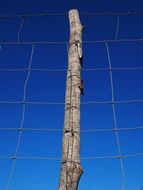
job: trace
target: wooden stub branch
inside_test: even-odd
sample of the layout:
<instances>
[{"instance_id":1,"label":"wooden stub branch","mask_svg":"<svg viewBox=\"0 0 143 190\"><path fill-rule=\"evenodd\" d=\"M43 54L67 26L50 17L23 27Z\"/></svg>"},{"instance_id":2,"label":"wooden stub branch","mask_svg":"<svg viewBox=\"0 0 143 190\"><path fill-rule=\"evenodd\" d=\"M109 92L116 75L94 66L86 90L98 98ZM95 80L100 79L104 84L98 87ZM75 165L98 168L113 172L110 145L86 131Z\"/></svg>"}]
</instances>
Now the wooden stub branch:
<instances>
[{"instance_id":1,"label":"wooden stub branch","mask_svg":"<svg viewBox=\"0 0 143 190\"><path fill-rule=\"evenodd\" d=\"M80 164L80 109L81 81L80 72L81 72L82 50L82 30L83 28L80 22L79 15L77 10L70 10L69 12L70 34L70 39L68 55L68 67L67 76L66 89L65 112L64 126L63 141L62 158L60 178L59 185L59 190L77 190L78 186L79 179L83 172L83 170Z\"/></svg>"}]
</instances>

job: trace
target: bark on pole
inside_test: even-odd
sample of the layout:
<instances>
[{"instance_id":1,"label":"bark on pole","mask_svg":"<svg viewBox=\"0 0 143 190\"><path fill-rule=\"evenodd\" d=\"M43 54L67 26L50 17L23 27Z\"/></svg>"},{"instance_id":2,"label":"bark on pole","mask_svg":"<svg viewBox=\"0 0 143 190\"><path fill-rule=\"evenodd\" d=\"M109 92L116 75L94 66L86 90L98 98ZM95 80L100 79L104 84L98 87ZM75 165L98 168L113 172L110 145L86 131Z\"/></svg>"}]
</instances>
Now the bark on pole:
<instances>
[{"instance_id":1,"label":"bark on pole","mask_svg":"<svg viewBox=\"0 0 143 190\"><path fill-rule=\"evenodd\" d=\"M79 15L77 10L74 9L69 11L70 34L70 37L68 53L68 65L67 78L66 87L65 110L64 128L63 137L62 160L61 166L61 170L59 184L59 190L77 190L78 186L79 179L83 172L83 170L80 164L80 108L81 82L81 78L80 74L81 70L82 52L82 30L83 28L80 22Z\"/></svg>"}]
</instances>

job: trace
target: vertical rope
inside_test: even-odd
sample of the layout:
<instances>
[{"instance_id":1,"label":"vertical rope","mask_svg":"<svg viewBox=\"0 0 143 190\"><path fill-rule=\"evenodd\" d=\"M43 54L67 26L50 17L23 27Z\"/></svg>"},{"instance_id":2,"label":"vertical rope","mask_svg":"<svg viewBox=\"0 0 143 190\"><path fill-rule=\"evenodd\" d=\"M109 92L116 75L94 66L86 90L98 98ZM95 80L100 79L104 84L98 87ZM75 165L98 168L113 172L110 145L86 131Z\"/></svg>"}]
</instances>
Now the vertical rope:
<instances>
[{"instance_id":1,"label":"vertical rope","mask_svg":"<svg viewBox=\"0 0 143 190\"><path fill-rule=\"evenodd\" d=\"M21 141L22 133L23 126L25 117L25 112L26 104L25 106L26 95L27 87L30 76L31 70L30 70L31 68L33 56L34 50L34 45L32 45L32 48L30 58L29 65L28 69L29 69L24 85L23 96L23 103L22 114L21 121L20 125L19 132L18 140L14 156L13 160L14 159L11 171L9 176L8 181L6 185L5 190L8 190L13 177L15 167L16 163L16 160L20 145Z\"/></svg>"},{"instance_id":2,"label":"vertical rope","mask_svg":"<svg viewBox=\"0 0 143 190\"><path fill-rule=\"evenodd\" d=\"M105 42L107 53L108 60L110 71L109 69L110 75L110 83L111 87L112 101L112 110L113 114L114 126L115 133L117 142L118 151L120 163L122 175L122 190L125 190L125 181L124 177L125 179L124 170L123 161L121 157L121 151L119 137L117 123L116 113L115 108L115 104L113 102L115 101L114 88L113 80L112 69L111 60L109 50L108 44L106 43Z\"/></svg>"},{"instance_id":3,"label":"vertical rope","mask_svg":"<svg viewBox=\"0 0 143 190\"><path fill-rule=\"evenodd\" d=\"M17 38L19 44L20 41L20 35L24 22L24 16L21 21L20 26L19 28Z\"/></svg>"},{"instance_id":4,"label":"vertical rope","mask_svg":"<svg viewBox=\"0 0 143 190\"><path fill-rule=\"evenodd\" d=\"M117 18L117 25L116 29L115 40L119 39L118 38L119 31L120 25L120 15L118 13Z\"/></svg>"}]
</instances>

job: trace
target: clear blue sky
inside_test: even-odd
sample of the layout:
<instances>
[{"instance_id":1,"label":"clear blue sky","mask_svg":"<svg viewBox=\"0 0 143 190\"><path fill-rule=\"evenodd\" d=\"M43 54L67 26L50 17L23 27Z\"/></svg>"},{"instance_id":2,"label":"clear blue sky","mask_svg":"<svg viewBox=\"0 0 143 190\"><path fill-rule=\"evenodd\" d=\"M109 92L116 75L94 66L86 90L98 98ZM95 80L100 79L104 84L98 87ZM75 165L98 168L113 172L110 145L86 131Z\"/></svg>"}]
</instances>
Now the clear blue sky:
<instances>
[{"instance_id":1,"label":"clear blue sky","mask_svg":"<svg viewBox=\"0 0 143 190\"><path fill-rule=\"evenodd\" d=\"M75 8L82 12L132 12L143 11L143 2L140 0L101 0L90 1L85 0L81 1L33 0L12 0L1 1L0 11L0 15L5 15L39 13L66 13L71 9ZM60 169L60 161L39 160L22 159L16 161L14 173L8 190L53 190L57 189ZM79 184L79 190L121 190L122 184L122 179L120 163L118 159L99 159L95 160L82 160L81 163L84 169L84 173ZM20 34L20 41L69 41L69 28L67 16L50 16L48 17L34 17L25 19ZM26 101L41 101L64 102L65 92L66 72L54 72L32 71L28 82L26 96ZM26 131L23 132L17 156L59 157L61 157L62 137L62 132L34 132ZM51 128L62 129L64 118L64 105L31 105L27 104L26 108L23 128ZM93 132L91 133L81 133L81 157L116 156L118 153L116 137L114 132ZM113 71L113 77L115 96L115 100L126 100L143 99L143 70L129 70L123 71ZM84 83L84 96L81 101L112 101L109 71L83 71L82 76ZM108 44L111 58L112 67L143 67L143 42L115 42ZM31 68L67 69L67 48L65 44L57 44L55 45L35 45ZM81 21L85 28L83 35L83 40L100 40L115 39L118 19L116 15L112 16L85 16L81 15ZM114 128L112 109L112 104L92 104L81 106L81 129L110 128ZM27 71L14 72L0 71L0 101L21 101L23 98L23 89L27 74ZM0 45L0 68L27 68L29 63L31 50L31 45ZM118 128L134 127L143 126L143 103L115 104L117 119L117 124ZM143 187L143 157L141 157L123 159L125 175L125 190L141 190ZM108 68L109 66L106 47L104 43L99 43L91 44L83 43L83 49L84 55L83 68ZM131 16L120 16L118 39L128 39L143 38L143 16ZM143 152L142 139L143 141L143 130L119 131L119 136L122 155L133 154ZM22 104L0 104L0 128L19 128L22 115ZM20 18L0 19L0 42L18 41L18 33L21 22ZM0 131L0 157L9 157L14 155L18 139L19 132L15 131ZM7 159L0 159L0 190L4 190L8 181L13 162L13 160Z\"/></svg>"}]
</instances>

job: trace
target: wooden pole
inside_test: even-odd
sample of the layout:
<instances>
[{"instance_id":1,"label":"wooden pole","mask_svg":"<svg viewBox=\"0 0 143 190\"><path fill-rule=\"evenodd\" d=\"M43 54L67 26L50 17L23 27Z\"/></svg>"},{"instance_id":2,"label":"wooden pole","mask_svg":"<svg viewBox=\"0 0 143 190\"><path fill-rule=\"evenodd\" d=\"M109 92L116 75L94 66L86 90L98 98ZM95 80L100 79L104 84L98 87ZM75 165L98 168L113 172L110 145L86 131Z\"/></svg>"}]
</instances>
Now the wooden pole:
<instances>
[{"instance_id":1,"label":"wooden pole","mask_svg":"<svg viewBox=\"0 0 143 190\"><path fill-rule=\"evenodd\" d=\"M83 28L80 22L79 15L77 10L70 10L69 12L70 34L70 39L68 53L68 66L67 77L66 88L65 109L64 130L63 135L63 139L62 158L60 178L59 185L59 190L77 190L78 186L79 179L83 172L83 170L80 164L80 107L81 83L81 77L80 77L82 57L82 32Z\"/></svg>"}]
</instances>

